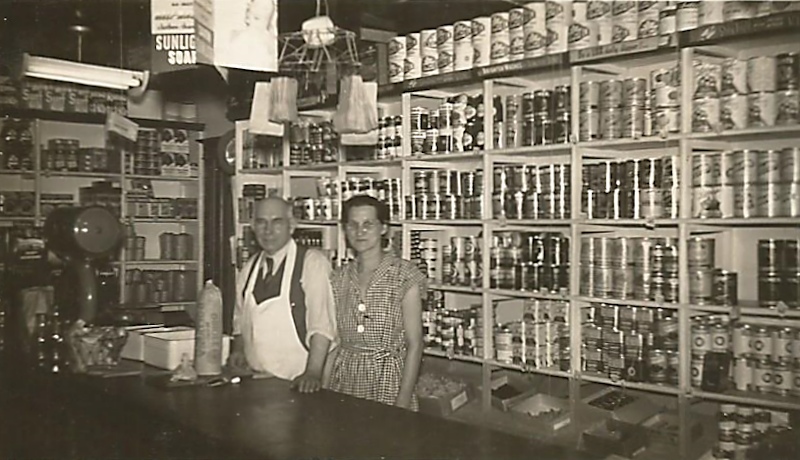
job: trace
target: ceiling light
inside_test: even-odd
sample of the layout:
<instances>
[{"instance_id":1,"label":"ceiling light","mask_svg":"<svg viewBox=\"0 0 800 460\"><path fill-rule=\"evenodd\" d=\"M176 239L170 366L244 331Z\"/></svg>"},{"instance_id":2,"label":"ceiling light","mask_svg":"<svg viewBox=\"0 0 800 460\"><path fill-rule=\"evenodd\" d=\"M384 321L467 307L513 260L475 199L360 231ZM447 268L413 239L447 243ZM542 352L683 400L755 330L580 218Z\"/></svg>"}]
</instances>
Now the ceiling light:
<instances>
[{"instance_id":1,"label":"ceiling light","mask_svg":"<svg viewBox=\"0 0 800 460\"><path fill-rule=\"evenodd\" d=\"M44 57L32 56L26 53L23 57L23 75L29 77L74 83L83 85L125 90L136 88L144 89L149 79L149 71L135 71L103 66L94 65Z\"/></svg>"}]
</instances>

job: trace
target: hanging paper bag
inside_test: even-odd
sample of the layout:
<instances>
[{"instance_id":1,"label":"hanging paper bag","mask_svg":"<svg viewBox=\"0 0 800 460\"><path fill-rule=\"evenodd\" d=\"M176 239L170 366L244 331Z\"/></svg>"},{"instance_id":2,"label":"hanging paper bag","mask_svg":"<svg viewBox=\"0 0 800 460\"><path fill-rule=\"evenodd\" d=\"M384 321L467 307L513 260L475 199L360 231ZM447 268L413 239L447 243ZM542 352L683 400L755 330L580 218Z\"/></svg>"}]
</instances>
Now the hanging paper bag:
<instances>
[{"instance_id":1,"label":"hanging paper bag","mask_svg":"<svg viewBox=\"0 0 800 460\"><path fill-rule=\"evenodd\" d=\"M366 133L377 128L377 95L370 95L360 75L350 75L342 78L340 91L339 104L333 118L334 126L339 134L354 133Z\"/></svg>"},{"instance_id":2,"label":"hanging paper bag","mask_svg":"<svg viewBox=\"0 0 800 460\"><path fill-rule=\"evenodd\" d=\"M271 82L271 109L270 120L279 123L294 122L298 120L297 105L297 95L298 87L297 80L289 77L274 77Z\"/></svg>"}]
</instances>

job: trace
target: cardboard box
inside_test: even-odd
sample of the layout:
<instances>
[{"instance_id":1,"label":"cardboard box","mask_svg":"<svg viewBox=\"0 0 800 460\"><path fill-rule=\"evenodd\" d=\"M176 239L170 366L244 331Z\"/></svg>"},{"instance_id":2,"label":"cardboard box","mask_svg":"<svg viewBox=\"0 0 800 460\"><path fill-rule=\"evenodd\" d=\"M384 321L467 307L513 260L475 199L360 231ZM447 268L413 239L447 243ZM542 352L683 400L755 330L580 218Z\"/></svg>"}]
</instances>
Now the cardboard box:
<instances>
[{"instance_id":1,"label":"cardboard box","mask_svg":"<svg viewBox=\"0 0 800 460\"><path fill-rule=\"evenodd\" d=\"M605 423L597 425L583 432L583 440L585 450L601 456L605 456L615 454L627 458L631 458L638 453L647 447L645 430L640 426L633 425L609 419Z\"/></svg>"},{"instance_id":2,"label":"cardboard box","mask_svg":"<svg viewBox=\"0 0 800 460\"><path fill-rule=\"evenodd\" d=\"M470 400L468 387L462 390L438 397L428 397L418 396L419 406L420 412L443 417L448 416L462 407Z\"/></svg>"},{"instance_id":3,"label":"cardboard box","mask_svg":"<svg viewBox=\"0 0 800 460\"><path fill-rule=\"evenodd\" d=\"M529 382L522 378L503 372L494 375L491 383L492 393L491 400L493 406L503 411L508 411L515 405L520 402L537 394L538 390Z\"/></svg>"},{"instance_id":4,"label":"cardboard box","mask_svg":"<svg viewBox=\"0 0 800 460\"><path fill-rule=\"evenodd\" d=\"M540 393L520 401L514 405L511 411L514 417L531 426L536 433L551 436L557 431L567 426L571 423L570 404L568 400L561 398L557 398L544 394Z\"/></svg>"},{"instance_id":5,"label":"cardboard box","mask_svg":"<svg viewBox=\"0 0 800 460\"><path fill-rule=\"evenodd\" d=\"M146 364L156 367L169 370L173 370L177 368L181 361L181 357L186 353L192 360L194 356L195 334L194 329L186 330L175 330L163 332L155 332L144 334L144 360ZM222 359L220 364L226 363L230 350L230 336L223 336Z\"/></svg>"},{"instance_id":6,"label":"cardboard box","mask_svg":"<svg viewBox=\"0 0 800 460\"><path fill-rule=\"evenodd\" d=\"M583 399L582 402L588 405L607 412L613 419L633 425L638 425L662 411L662 407L652 402L649 398L630 393L619 388L611 387L606 387L600 391L589 396Z\"/></svg>"},{"instance_id":7,"label":"cardboard box","mask_svg":"<svg viewBox=\"0 0 800 460\"><path fill-rule=\"evenodd\" d=\"M121 352L121 358L140 361L144 361L144 334L154 332L165 332L177 330L189 330L192 328L186 327L176 327L172 328L166 327L162 324L152 324L148 325L143 325L126 327L128 334L127 340Z\"/></svg>"},{"instance_id":8,"label":"cardboard box","mask_svg":"<svg viewBox=\"0 0 800 460\"><path fill-rule=\"evenodd\" d=\"M657 414L643 422L642 426L646 431L649 443L652 444L663 444L677 449L679 444L680 417L676 412L670 411ZM689 433L692 443L703 436L703 425L697 420L689 420Z\"/></svg>"}]
</instances>

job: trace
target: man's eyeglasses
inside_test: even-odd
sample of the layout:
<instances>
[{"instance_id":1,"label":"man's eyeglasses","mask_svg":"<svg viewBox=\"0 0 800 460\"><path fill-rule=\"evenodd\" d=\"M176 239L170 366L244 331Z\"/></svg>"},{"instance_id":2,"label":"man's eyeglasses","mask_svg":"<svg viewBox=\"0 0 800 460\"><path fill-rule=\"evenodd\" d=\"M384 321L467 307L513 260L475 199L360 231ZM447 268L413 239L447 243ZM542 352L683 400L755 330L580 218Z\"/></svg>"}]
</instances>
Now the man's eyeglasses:
<instances>
[{"instance_id":1,"label":"man's eyeglasses","mask_svg":"<svg viewBox=\"0 0 800 460\"><path fill-rule=\"evenodd\" d=\"M380 221L370 220L362 223L352 222L345 223L345 227L348 232L356 233L363 232L370 233L376 230L380 225Z\"/></svg>"}]
</instances>

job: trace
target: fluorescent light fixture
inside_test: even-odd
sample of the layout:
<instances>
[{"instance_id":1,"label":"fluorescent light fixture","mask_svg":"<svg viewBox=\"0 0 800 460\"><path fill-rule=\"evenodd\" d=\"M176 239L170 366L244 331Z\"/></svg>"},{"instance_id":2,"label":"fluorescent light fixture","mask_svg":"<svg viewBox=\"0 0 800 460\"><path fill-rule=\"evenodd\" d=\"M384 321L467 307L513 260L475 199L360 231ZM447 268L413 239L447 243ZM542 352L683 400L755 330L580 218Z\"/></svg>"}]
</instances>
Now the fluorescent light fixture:
<instances>
[{"instance_id":1,"label":"fluorescent light fixture","mask_svg":"<svg viewBox=\"0 0 800 460\"><path fill-rule=\"evenodd\" d=\"M93 65L45 57L32 56L26 53L23 57L23 75L29 77L74 83L84 85L123 90L128 90L133 88L146 87L149 76L149 71L135 71L103 66Z\"/></svg>"}]
</instances>

